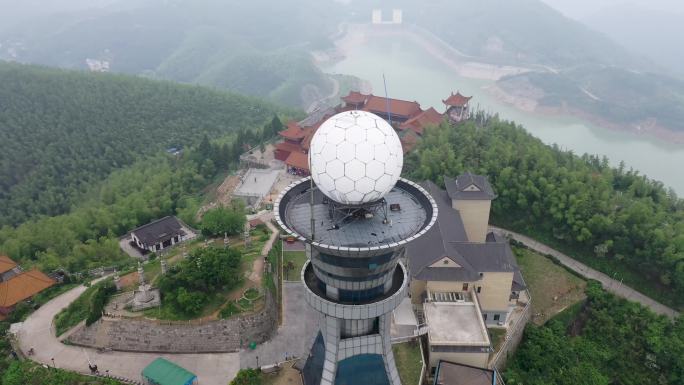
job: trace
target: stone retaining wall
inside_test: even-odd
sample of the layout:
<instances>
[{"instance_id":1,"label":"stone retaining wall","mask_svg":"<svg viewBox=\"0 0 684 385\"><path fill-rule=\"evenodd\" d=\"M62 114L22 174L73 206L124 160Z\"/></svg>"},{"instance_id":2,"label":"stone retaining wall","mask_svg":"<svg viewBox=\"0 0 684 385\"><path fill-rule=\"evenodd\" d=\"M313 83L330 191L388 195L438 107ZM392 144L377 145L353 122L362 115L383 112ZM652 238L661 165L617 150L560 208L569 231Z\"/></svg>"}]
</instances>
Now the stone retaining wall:
<instances>
[{"instance_id":1,"label":"stone retaining wall","mask_svg":"<svg viewBox=\"0 0 684 385\"><path fill-rule=\"evenodd\" d=\"M124 351L171 353L198 353L233 352L245 347L252 342L262 343L268 340L277 329L277 309L271 294L267 289L264 309L260 313L234 317L224 320L209 321L201 324L130 319L105 317L88 327L82 328L74 333L67 339L68 343L75 345Z\"/></svg>"}]
</instances>

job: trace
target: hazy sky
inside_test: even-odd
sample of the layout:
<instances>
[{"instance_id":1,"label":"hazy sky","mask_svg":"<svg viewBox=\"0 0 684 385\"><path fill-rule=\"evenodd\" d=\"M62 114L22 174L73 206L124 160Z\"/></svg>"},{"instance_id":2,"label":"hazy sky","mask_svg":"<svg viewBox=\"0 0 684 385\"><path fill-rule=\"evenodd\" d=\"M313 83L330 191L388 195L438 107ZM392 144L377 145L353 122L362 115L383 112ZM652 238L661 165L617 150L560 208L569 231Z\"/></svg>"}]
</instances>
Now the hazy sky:
<instances>
[{"instance_id":1,"label":"hazy sky","mask_svg":"<svg viewBox=\"0 0 684 385\"><path fill-rule=\"evenodd\" d=\"M634 4L644 8L661 10L665 10L671 12L684 13L684 1L680 0L541 0L570 17L577 19L581 19L594 13L604 8L618 5L628 3Z\"/></svg>"}]
</instances>

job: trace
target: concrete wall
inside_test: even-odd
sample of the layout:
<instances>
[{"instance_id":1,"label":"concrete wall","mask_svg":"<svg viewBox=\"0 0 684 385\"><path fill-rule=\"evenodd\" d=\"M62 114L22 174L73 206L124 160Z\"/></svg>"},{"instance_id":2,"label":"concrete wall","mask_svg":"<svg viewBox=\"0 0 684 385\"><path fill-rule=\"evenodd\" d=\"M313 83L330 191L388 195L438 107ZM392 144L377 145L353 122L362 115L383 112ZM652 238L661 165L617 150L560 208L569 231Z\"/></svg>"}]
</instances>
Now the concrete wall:
<instances>
[{"instance_id":1,"label":"concrete wall","mask_svg":"<svg viewBox=\"0 0 684 385\"><path fill-rule=\"evenodd\" d=\"M490 353L486 352L471 353L469 352L429 352L429 365L428 370L430 371L437 366L437 363L441 360L477 367L482 368L487 368Z\"/></svg>"},{"instance_id":2,"label":"concrete wall","mask_svg":"<svg viewBox=\"0 0 684 385\"><path fill-rule=\"evenodd\" d=\"M410 288L411 302L414 304L423 304L422 296L425 291L426 287L426 281L419 280L413 279L410 284Z\"/></svg>"},{"instance_id":3,"label":"concrete wall","mask_svg":"<svg viewBox=\"0 0 684 385\"><path fill-rule=\"evenodd\" d=\"M515 324L508 328L504 343L497 355L493 357L490 363L490 368L494 368L502 372L505 369L508 358L514 354L522 339L523 333L526 325L530 320L532 313L532 307L529 303L525 308L521 317Z\"/></svg>"},{"instance_id":4,"label":"concrete wall","mask_svg":"<svg viewBox=\"0 0 684 385\"><path fill-rule=\"evenodd\" d=\"M473 282L451 281L428 281L425 288L433 292L463 292L463 284L466 283L468 284L468 292L473 287L480 285L479 281Z\"/></svg>"},{"instance_id":5,"label":"concrete wall","mask_svg":"<svg viewBox=\"0 0 684 385\"><path fill-rule=\"evenodd\" d=\"M201 324L181 323L166 323L151 321L121 318L104 318L88 327L81 328L67 339L69 343L76 345L125 351L142 352L186 353L232 352L246 346L252 342L261 343L267 341L277 329L278 320L276 304L268 290L264 310L257 314L239 316L224 320L209 321Z\"/></svg>"},{"instance_id":6,"label":"concrete wall","mask_svg":"<svg viewBox=\"0 0 684 385\"><path fill-rule=\"evenodd\" d=\"M452 207L458 210L462 219L469 242L485 242L488 228L489 215L491 204L491 200L452 200Z\"/></svg>"},{"instance_id":7,"label":"concrete wall","mask_svg":"<svg viewBox=\"0 0 684 385\"><path fill-rule=\"evenodd\" d=\"M506 313L509 306L509 301L513 276L513 272L488 272L483 274L482 279L479 283L475 283L473 287L477 288L478 286L482 287L478 296L483 312L493 311Z\"/></svg>"}]
</instances>

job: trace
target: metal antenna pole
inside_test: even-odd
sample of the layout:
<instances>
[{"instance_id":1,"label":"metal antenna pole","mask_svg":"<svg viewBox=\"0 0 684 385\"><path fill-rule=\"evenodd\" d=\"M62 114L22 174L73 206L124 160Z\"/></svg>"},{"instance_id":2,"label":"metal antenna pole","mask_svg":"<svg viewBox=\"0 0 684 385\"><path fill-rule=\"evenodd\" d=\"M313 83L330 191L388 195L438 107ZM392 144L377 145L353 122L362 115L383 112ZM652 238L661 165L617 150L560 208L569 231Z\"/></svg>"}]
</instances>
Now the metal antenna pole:
<instances>
[{"instance_id":1,"label":"metal antenna pole","mask_svg":"<svg viewBox=\"0 0 684 385\"><path fill-rule=\"evenodd\" d=\"M310 178L310 212L311 216L310 220L311 222L311 241L314 241L315 237L315 228L314 207L314 185L312 175Z\"/></svg>"},{"instance_id":2,"label":"metal antenna pole","mask_svg":"<svg viewBox=\"0 0 684 385\"><path fill-rule=\"evenodd\" d=\"M388 121L390 125L391 127L392 125L392 120L391 115L390 102L388 96L387 87L386 82L385 75L383 72L383 78L384 86L386 97L386 106L388 117Z\"/></svg>"}]
</instances>

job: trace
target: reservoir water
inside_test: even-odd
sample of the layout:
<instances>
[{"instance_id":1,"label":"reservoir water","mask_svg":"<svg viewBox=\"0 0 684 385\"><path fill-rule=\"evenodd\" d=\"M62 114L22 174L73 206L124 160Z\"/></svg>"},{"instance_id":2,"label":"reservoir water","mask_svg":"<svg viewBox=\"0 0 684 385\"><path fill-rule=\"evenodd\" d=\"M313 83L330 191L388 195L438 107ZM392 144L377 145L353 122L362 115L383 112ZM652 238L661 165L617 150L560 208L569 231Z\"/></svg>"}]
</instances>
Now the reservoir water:
<instances>
[{"instance_id":1,"label":"reservoir water","mask_svg":"<svg viewBox=\"0 0 684 385\"><path fill-rule=\"evenodd\" d=\"M599 127L574 117L545 116L519 110L495 99L483 89L494 81L465 78L452 71L443 61L433 57L419 45L405 37L397 36L367 37L365 41L347 50L345 59L323 69L327 72L353 75L370 82L375 95L384 95L382 73L386 75L389 97L418 101L423 108L434 107L439 111L445 110L441 100L457 90L466 95L473 95L471 106L498 113L502 117L522 125L532 134L548 144L556 143L562 148L580 154L584 153L606 155L614 166L621 161L653 179L662 181L666 187L673 187L679 196L684 196L684 146L665 142L657 139L626 132L620 132Z\"/></svg>"}]
</instances>

